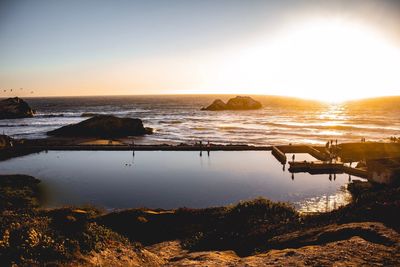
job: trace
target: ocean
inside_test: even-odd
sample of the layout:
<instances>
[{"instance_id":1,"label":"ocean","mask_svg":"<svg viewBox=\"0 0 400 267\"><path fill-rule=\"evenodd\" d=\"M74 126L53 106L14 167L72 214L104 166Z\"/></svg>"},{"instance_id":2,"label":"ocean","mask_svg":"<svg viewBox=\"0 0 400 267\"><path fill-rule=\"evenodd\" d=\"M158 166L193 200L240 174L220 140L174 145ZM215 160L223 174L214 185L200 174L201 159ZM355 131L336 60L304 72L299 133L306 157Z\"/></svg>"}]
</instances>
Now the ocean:
<instances>
[{"instance_id":1,"label":"ocean","mask_svg":"<svg viewBox=\"0 0 400 267\"><path fill-rule=\"evenodd\" d=\"M208 141L218 144L239 144L262 145L297 143L323 144L332 139L342 142L359 141L362 137L369 141L385 141L391 136L399 137L400 129L400 97L389 97L372 100L356 101L338 104L328 104L291 98L271 96L251 96L263 103L263 108L259 110L245 111L200 111L215 99L219 98L225 101L232 97L227 95L172 95L167 96L120 96L24 98L36 112L35 118L7 120L0 120L0 131L16 138L46 138L46 132L68 124L79 122L88 118L80 116L84 113L111 114L122 117L142 118L145 127L151 127L155 129L155 134L142 137L136 137L138 144L164 144L193 143L199 141Z\"/></svg>"}]
</instances>

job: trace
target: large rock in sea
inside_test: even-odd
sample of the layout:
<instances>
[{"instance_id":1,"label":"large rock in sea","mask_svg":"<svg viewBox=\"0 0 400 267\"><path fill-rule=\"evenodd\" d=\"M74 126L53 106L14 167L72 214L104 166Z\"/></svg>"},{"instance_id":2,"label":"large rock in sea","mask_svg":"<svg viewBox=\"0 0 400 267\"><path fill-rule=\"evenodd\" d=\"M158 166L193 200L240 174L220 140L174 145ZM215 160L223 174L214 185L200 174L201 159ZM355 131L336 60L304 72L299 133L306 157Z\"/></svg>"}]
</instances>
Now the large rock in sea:
<instances>
[{"instance_id":1,"label":"large rock in sea","mask_svg":"<svg viewBox=\"0 0 400 267\"><path fill-rule=\"evenodd\" d=\"M215 99L213 103L206 108L202 108L202 110L218 111L219 110L227 110L227 106L222 100L218 99Z\"/></svg>"},{"instance_id":2,"label":"large rock in sea","mask_svg":"<svg viewBox=\"0 0 400 267\"><path fill-rule=\"evenodd\" d=\"M228 109L235 110L247 110L258 109L262 108L262 104L259 102L255 100L250 97L246 96L236 96L235 98L229 99L227 103Z\"/></svg>"},{"instance_id":3,"label":"large rock in sea","mask_svg":"<svg viewBox=\"0 0 400 267\"><path fill-rule=\"evenodd\" d=\"M46 133L51 136L68 137L100 137L111 138L115 137L138 136L148 134L150 134L154 131L150 128L145 128L141 120L132 118L121 118L110 115L98 115L83 121L79 123L65 126L55 130Z\"/></svg>"},{"instance_id":4,"label":"large rock in sea","mask_svg":"<svg viewBox=\"0 0 400 267\"><path fill-rule=\"evenodd\" d=\"M28 104L28 103L21 99L17 97L13 97L15 98L11 98L5 99L0 101L0 119L7 119L26 118L33 117L34 113L34 112Z\"/></svg>"},{"instance_id":5,"label":"large rock in sea","mask_svg":"<svg viewBox=\"0 0 400 267\"><path fill-rule=\"evenodd\" d=\"M218 111L223 110L251 110L258 109L262 108L262 104L259 102L247 96L237 96L234 98L229 99L227 103L225 104L222 100L218 99L213 102L212 104L205 108L202 108L202 110Z\"/></svg>"}]
</instances>

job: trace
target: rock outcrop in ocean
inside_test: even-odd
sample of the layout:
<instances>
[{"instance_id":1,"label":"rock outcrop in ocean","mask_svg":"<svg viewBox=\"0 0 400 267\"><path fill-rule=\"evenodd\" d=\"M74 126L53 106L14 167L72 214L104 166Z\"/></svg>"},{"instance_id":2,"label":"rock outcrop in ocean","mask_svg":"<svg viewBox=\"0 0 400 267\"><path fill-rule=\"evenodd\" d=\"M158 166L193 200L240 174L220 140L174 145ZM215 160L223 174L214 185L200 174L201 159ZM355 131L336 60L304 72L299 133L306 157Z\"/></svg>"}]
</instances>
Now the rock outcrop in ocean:
<instances>
[{"instance_id":1,"label":"rock outcrop in ocean","mask_svg":"<svg viewBox=\"0 0 400 267\"><path fill-rule=\"evenodd\" d=\"M79 123L65 126L55 130L46 133L51 136L68 137L99 137L110 138L114 137L137 136L148 134L150 134L154 131L150 128L144 127L142 121L136 118L121 118L110 115L98 115L83 121Z\"/></svg>"},{"instance_id":2,"label":"rock outcrop in ocean","mask_svg":"<svg viewBox=\"0 0 400 267\"><path fill-rule=\"evenodd\" d=\"M0 119L7 119L26 118L33 117L34 113L34 110L29 106L27 102L26 102L20 98L16 97L12 98L5 99L0 101Z\"/></svg>"},{"instance_id":3,"label":"rock outcrop in ocean","mask_svg":"<svg viewBox=\"0 0 400 267\"><path fill-rule=\"evenodd\" d=\"M205 108L202 108L202 110L216 111L227 110L251 110L258 109L262 108L262 104L259 102L247 96L237 96L234 98L229 99L227 103L225 103L221 100L219 99L215 100L212 104Z\"/></svg>"}]
</instances>

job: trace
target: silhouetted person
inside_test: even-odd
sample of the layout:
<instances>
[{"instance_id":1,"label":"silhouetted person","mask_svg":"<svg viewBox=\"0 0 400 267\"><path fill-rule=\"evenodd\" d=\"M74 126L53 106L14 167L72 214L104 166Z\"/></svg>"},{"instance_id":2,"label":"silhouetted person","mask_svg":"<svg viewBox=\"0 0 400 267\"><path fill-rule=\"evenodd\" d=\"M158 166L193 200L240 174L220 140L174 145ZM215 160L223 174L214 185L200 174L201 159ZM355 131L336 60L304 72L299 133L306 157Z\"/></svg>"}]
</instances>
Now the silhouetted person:
<instances>
[{"instance_id":1,"label":"silhouetted person","mask_svg":"<svg viewBox=\"0 0 400 267\"><path fill-rule=\"evenodd\" d=\"M348 180L350 183L351 181L351 175L349 175Z\"/></svg>"},{"instance_id":2,"label":"silhouetted person","mask_svg":"<svg viewBox=\"0 0 400 267\"><path fill-rule=\"evenodd\" d=\"M294 162L295 158L295 154L293 154L292 157L292 162Z\"/></svg>"},{"instance_id":3,"label":"silhouetted person","mask_svg":"<svg viewBox=\"0 0 400 267\"><path fill-rule=\"evenodd\" d=\"M207 150L207 155L209 158L210 154L210 150Z\"/></svg>"},{"instance_id":4,"label":"silhouetted person","mask_svg":"<svg viewBox=\"0 0 400 267\"><path fill-rule=\"evenodd\" d=\"M329 180L332 181L332 174L329 174Z\"/></svg>"},{"instance_id":5,"label":"silhouetted person","mask_svg":"<svg viewBox=\"0 0 400 267\"><path fill-rule=\"evenodd\" d=\"M334 180L336 180L336 173L334 173L333 178L334 176Z\"/></svg>"},{"instance_id":6,"label":"silhouetted person","mask_svg":"<svg viewBox=\"0 0 400 267\"><path fill-rule=\"evenodd\" d=\"M291 174L291 179L294 180L294 173Z\"/></svg>"},{"instance_id":7,"label":"silhouetted person","mask_svg":"<svg viewBox=\"0 0 400 267\"><path fill-rule=\"evenodd\" d=\"M200 150L200 154L199 154L201 158L202 156L202 150Z\"/></svg>"}]
</instances>

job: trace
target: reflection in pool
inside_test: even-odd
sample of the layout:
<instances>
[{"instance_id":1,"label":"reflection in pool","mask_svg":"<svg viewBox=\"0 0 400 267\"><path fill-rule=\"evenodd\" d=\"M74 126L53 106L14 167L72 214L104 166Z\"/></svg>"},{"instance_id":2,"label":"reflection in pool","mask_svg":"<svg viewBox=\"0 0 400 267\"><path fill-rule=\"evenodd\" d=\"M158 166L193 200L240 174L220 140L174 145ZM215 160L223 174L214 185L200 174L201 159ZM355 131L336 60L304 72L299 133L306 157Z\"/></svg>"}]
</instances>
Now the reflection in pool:
<instances>
[{"instance_id":1,"label":"reflection in pool","mask_svg":"<svg viewBox=\"0 0 400 267\"><path fill-rule=\"evenodd\" d=\"M13 173L26 174L39 178L50 193L47 207L66 205L92 204L110 209L141 207L155 208L200 207L217 206L231 204L261 196L276 201L288 201L294 204L296 208L302 211L327 211L347 203L349 195L344 188L350 177L346 174L337 174L335 179L329 180L329 175L311 175L307 173L297 173L293 176L267 151L212 151L209 156L204 151L200 157L199 152L187 151L138 151L134 153L127 151L49 151L17 158L0 163L1 174Z\"/></svg>"}]
</instances>

